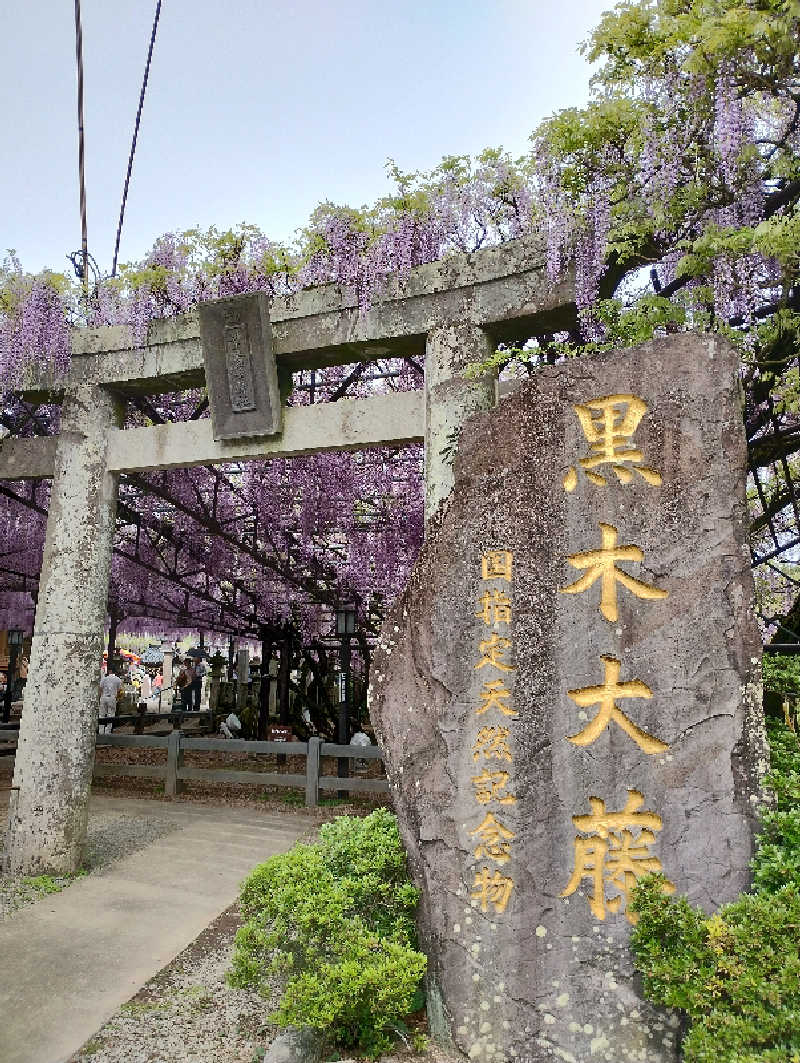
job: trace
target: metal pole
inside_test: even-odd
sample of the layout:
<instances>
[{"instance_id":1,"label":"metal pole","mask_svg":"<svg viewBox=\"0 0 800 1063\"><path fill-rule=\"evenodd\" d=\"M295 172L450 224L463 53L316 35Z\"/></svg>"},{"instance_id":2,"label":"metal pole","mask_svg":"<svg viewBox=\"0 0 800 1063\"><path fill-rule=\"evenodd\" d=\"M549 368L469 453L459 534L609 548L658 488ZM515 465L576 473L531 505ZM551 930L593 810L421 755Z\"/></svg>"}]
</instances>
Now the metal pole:
<instances>
[{"instance_id":1,"label":"metal pole","mask_svg":"<svg viewBox=\"0 0 800 1063\"><path fill-rule=\"evenodd\" d=\"M7 681L4 699L2 722L6 723L9 722L12 699L13 684L16 672L17 657L19 652L17 646L13 645L10 649L9 662L7 674Z\"/></svg>"},{"instance_id":2,"label":"metal pole","mask_svg":"<svg viewBox=\"0 0 800 1063\"><path fill-rule=\"evenodd\" d=\"M261 640L261 665L260 669L261 679L259 695L257 735L258 740L266 740L269 722L270 673L269 667L272 654L272 640L269 635L269 629L262 624L260 632Z\"/></svg>"},{"instance_id":3,"label":"metal pole","mask_svg":"<svg viewBox=\"0 0 800 1063\"><path fill-rule=\"evenodd\" d=\"M349 745L350 703L351 635L345 634L342 638L340 657L343 689L339 704L338 725L338 744L343 745ZM350 778L350 760L347 756L338 758L337 772L338 778ZM338 791L338 797L347 797L350 791Z\"/></svg>"},{"instance_id":4,"label":"metal pole","mask_svg":"<svg viewBox=\"0 0 800 1063\"><path fill-rule=\"evenodd\" d=\"M285 624L283 638L281 645L278 680L279 721L282 726L290 723L290 681L291 659L291 632L289 626Z\"/></svg>"},{"instance_id":5,"label":"metal pole","mask_svg":"<svg viewBox=\"0 0 800 1063\"><path fill-rule=\"evenodd\" d=\"M283 727L290 723L290 677L292 644L290 627L287 622L283 627L283 637L281 642L278 678L278 696L279 722ZM286 764L287 760L286 755L278 754L276 761L277 765L282 766Z\"/></svg>"},{"instance_id":6,"label":"metal pole","mask_svg":"<svg viewBox=\"0 0 800 1063\"><path fill-rule=\"evenodd\" d=\"M116 645L118 621L118 615L112 607L109 614L110 618L109 625L108 645L107 654L107 667L109 671L111 670L116 652Z\"/></svg>"}]
</instances>

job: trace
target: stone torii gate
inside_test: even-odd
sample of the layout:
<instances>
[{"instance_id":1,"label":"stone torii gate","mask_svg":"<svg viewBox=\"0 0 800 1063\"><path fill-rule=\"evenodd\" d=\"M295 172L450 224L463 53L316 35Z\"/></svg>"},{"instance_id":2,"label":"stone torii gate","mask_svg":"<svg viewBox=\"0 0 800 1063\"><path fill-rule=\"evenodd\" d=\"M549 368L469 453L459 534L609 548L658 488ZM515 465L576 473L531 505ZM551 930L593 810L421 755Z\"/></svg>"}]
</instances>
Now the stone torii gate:
<instances>
[{"instance_id":1,"label":"stone torii gate","mask_svg":"<svg viewBox=\"0 0 800 1063\"><path fill-rule=\"evenodd\" d=\"M134 347L125 326L77 330L73 335L73 361L66 381L36 380L26 392L63 401L59 436L0 442L0 479L53 478L39 595L9 813L6 865L13 873L70 872L78 868L85 838L98 709L98 694L119 473L144 471L425 441L425 515L431 515L453 487L452 458L461 425L475 412L495 404L494 379L465 380L463 370L468 363L484 359L500 341L513 341L562 326L575 310L571 282L554 286L547 278L542 245L528 238L418 268L390 280L368 313L361 314L351 293L334 284L271 300L269 315L277 374L396 355L425 356L425 386L422 390L308 407L283 408L281 431L266 438L225 441L214 439L211 420L122 429L125 400L200 386L206 381L198 313L152 322L145 346Z\"/></svg>"}]
</instances>

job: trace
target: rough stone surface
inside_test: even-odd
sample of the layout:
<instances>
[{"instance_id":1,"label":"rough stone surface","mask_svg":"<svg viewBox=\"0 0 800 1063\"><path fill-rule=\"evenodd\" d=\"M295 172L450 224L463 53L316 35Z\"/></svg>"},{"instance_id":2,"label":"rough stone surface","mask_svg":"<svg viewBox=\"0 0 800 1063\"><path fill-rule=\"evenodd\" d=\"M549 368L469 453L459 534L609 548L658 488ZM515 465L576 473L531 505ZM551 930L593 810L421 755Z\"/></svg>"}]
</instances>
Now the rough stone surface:
<instances>
[{"instance_id":1,"label":"rough stone surface","mask_svg":"<svg viewBox=\"0 0 800 1063\"><path fill-rule=\"evenodd\" d=\"M9 811L9 830L6 847L7 869L16 874L67 873L78 869L86 833L88 795L92 772L98 711L98 692L117 493L117 476L106 471L107 435L122 420L117 402L101 388L81 386L70 391L64 400L43 558L42 574Z\"/></svg>"},{"instance_id":2,"label":"rough stone surface","mask_svg":"<svg viewBox=\"0 0 800 1063\"><path fill-rule=\"evenodd\" d=\"M420 441L424 436L424 403L422 390L382 394L360 399L342 399L333 403L302 407L288 407L283 409L283 428L280 435L267 439L229 441L214 441L209 420L172 423L145 428L130 428L112 433L109 448L109 468L127 471L168 468L185 468L198 465L236 460L283 458L326 451L363 449L372 446L394 446ZM18 468L23 464L24 454L17 452L16 463ZM31 460L34 465L38 460L35 453Z\"/></svg>"},{"instance_id":3,"label":"rough stone surface","mask_svg":"<svg viewBox=\"0 0 800 1063\"><path fill-rule=\"evenodd\" d=\"M319 1033L312 1029L289 1029L279 1034L267 1048L264 1058L264 1063L316 1063L321 1059L323 1043Z\"/></svg>"},{"instance_id":4,"label":"rough stone surface","mask_svg":"<svg viewBox=\"0 0 800 1063\"><path fill-rule=\"evenodd\" d=\"M407 592L385 624L372 672L372 715L382 745L413 874L423 890L420 933L429 955L433 1027L472 1060L510 1063L676 1061L676 1017L659 1012L641 999L630 959L624 892L612 880L620 845L631 843L634 874L659 864L676 889L711 911L747 886L754 814L765 760L764 726L757 713L760 641L752 610L753 591L746 543L745 454L734 351L716 340L684 335L538 372L493 411L470 419L462 432L452 497L433 522ZM619 482L611 466L580 467L591 450L574 406L608 396L636 396L648 406L627 445L640 449L641 459L619 461L631 482ZM602 580L581 591L562 592L593 570L566 561L602 546L602 523L617 531L619 548L637 545L645 556L617 559L619 570L667 594L642 596L611 580L619 613L613 621L600 613ZM601 705L579 703L567 693L604 684L603 654L620 662L619 682L645 683L653 695L616 699L617 708L657 743L632 736L613 718L584 746L570 740L591 724ZM511 580L483 578L482 559L488 550L513 553ZM508 757L481 752L478 734L483 727L508 727ZM509 597L513 620L485 622L483 594ZM501 888L483 901L479 880L484 870L514 883L504 911ZM485 683L504 682L510 716L484 703ZM488 812L508 831L488 854L488 835L479 831ZM572 822L603 811L627 814L624 823ZM660 486L640 474L646 465L662 476ZM592 872L595 860L606 872L599 886ZM514 671L479 662L492 655ZM570 468L576 469L571 493L563 484ZM591 482L586 472L605 475L606 486Z\"/></svg>"},{"instance_id":5,"label":"rough stone surface","mask_svg":"<svg viewBox=\"0 0 800 1063\"><path fill-rule=\"evenodd\" d=\"M368 313L361 313L352 285L328 284L272 299L270 310L274 348L279 364L297 370L378 357L424 355L426 333L446 322L466 320L488 329L494 341L514 341L543 327L559 329L574 316L574 280L569 276L554 285L547 276L545 249L538 237L528 236L466 255L457 255L388 277ZM137 347L130 326L110 326L75 330L72 335L73 362L67 380L68 384L113 382L124 392L152 394L202 385L204 379L197 310L151 322L146 346ZM40 372L25 389L32 397L60 391L64 384Z\"/></svg>"},{"instance_id":6,"label":"rough stone surface","mask_svg":"<svg viewBox=\"0 0 800 1063\"><path fill-rule=\"evenodd\" d=\"M55 437L38 437L17 439L6 436L0 440L0 479L11 480L26 478L47 478L52 476L55 462L56 442Z\"/></svg>"}]
</instances>

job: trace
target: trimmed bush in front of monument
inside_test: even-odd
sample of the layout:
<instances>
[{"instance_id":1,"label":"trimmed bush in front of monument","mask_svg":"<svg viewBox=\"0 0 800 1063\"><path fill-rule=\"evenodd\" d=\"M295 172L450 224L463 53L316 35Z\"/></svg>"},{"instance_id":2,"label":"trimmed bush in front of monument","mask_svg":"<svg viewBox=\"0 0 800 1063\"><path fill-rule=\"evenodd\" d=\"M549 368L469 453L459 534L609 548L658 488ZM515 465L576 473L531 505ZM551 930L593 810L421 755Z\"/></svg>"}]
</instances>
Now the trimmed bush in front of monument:
<instances>
[{"instance_id":1,"label":"trimmed bush in front of monument","mask_svg":"<svg viewBox=\"0 0 800 1063\"><path fill-rule=\"evenodd\" d=\"M784 656L765 652L762 658L763 702L765 713L768 719L783 719L787 711L796 711L797 700L800 695L800 656L790 655Z\"/></svg>"},{"instance_id":2,"label":"trimmed bush in front of monument","mask_svg":"<svg viewBox=\"0 0 800 1063\"><path fill-rule=\"evenodd\" d=\"M630 937L637 968L642 974L645 995L657 1004L684 1010L691 1024L683 1044L684 1063L800 1063L800 832L800 742L793 730L775 721L768 721L772 766L767 782L774 797L773 807L763 814L756 856L753 861L754 890L710 916L690 906L685 898L666 899L657 876L644 877L634 891L633 907L640 918Z\"/></svg>"},{"instance_id":3,"label":"trimmed bush in front of monument","mask_svg":"<svg viewBox=\"0 0 800 1063\"><path fill-rule=\"evenodd\" d=\"M760 893L777 893L782 887L792 884L800 893L800 741L793 730L778 721L768 720L767 727L770 749L770 771L767 782L773 801L772 806L762 813L756 855L752 863L754 890Z\"/></svg>"},{"instance_id":4,"label":"trimmed bush in front of monument","mask_svg":"<svg viewBox=\"0 0 800 1063\"><path fill-rule=\"evenodd\" d=\"M268 997L279 979L284 985L279 1007L270 1019L281 1026L312 1027L322 1032L336 1048L359 1050L376 1055L392 1045L401 1020L422 1003L420 985L427 958L416 949L415 911L419 894L408 879L405 855L393 813L380 808L364 818L342 817L321 827L319 843L300 845L259 865L242 884L240 903L246 922L238 932L229 982L235 986L256 988Z\"/></svg>"}]
</instances>

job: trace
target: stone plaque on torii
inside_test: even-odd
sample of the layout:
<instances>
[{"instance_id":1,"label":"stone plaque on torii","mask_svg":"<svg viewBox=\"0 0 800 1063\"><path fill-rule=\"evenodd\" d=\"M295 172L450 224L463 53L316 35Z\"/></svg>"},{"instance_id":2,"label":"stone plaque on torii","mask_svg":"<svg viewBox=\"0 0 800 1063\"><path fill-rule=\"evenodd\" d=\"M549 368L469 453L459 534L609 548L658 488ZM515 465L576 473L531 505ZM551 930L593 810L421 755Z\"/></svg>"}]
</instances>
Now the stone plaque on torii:
<instances>
[{"instance_id":1,"label":"stone plaque on torii","mask_svg":"<svg viewBox=\"0 0 800 1063\"><path fill-rule=\"evenodd\" d=\"M216 441L232 441L276 435L280 432L282 423L277 365L273 349L268 296L260 292L201 304L198 308L201 342L204 358L205 378L209 399L213 436Z\"/></svg>"}]
</instances>

